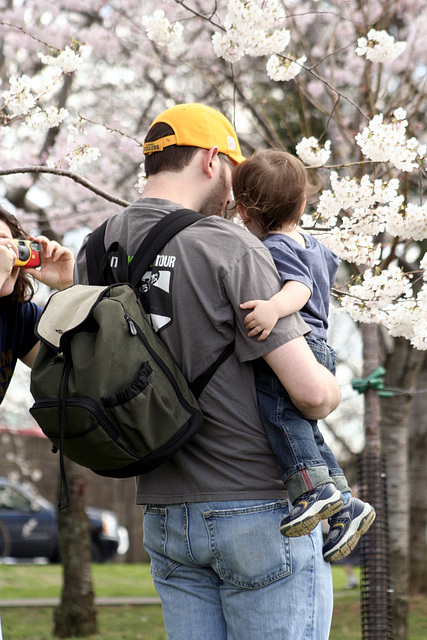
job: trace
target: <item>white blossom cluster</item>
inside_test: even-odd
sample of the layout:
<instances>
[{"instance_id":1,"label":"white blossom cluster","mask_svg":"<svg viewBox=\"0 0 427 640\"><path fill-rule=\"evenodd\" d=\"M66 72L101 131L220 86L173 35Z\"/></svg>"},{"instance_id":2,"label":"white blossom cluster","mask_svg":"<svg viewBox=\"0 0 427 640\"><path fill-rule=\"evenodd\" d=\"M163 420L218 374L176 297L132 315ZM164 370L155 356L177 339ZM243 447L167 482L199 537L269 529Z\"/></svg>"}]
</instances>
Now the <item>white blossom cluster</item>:
<instances>
[{"instance_id":1,"label":"white blossom cluster","mask_svg":"<svg viewBox=\"0 0 427 640\"><path fill-rule=\"evenodd\" d=\"M427 254L426 252L420 261L420 269L423 270L423 280L426 281L427 281Z\"/></svg>"},{"instance_id":2,"label":"white blossom cluster","mask_svg":"<svg viewBox=\"0 0 427 640\"><path fill-rule=\"evenodd\" d=\"M171 23L165 16L165 12L162 10L157 10L150 16L142 16L142 22L146 29L146 32L148 39L160 46L176 50L181 48L181 40L183 32L183 27L179 22Z\"/></svg>"},{"instance_id":3,"label":"white blossom cluster","mask_svg":"<svg viewBox=\"0 0 427 640\"><path fill-rule=\"evenodd\" d=\"M82 62L80 55L73 50L67 45L57 56L50 56L39 53L38 55L41 60L44 64L60 68L63 73L70 73L76 71L80 66Z\"/></svg>"},{"instance_id":4,"label":"white blossom cluster","mask_svg":"<svg viewBox=\"0 0 427 640\"><path fill-rule=\"evenodd\" d=\"M360 133L355 136L356 142L360 147L364 155L374 162L390 162L398 169L409 172L418 167L421 161L426 155L427 150L425 145L420 145L416 138L406 139L406 130L408 123L406 119L406 112L402 109L396 109L389 123L385 122L383 114L378 114L370 121L368 126Z\"/></svg>"},{"instance_id":5,"label":"white blossom cluster","mask_svg":"<svg viewBox=\"0 0 427 640\"><path fill-rule=\"evenodd\" d=\"M302 65L306 62L306 57L304 56L295 61L276 54L274 54L269 59L266 66L267 75L274 81L289 81L296 77L302 69Z\"/></svg>"},{"instance_id":6,"label":"white blossom cluster","mask_svg":"<svg viewBox=\"0 0 427 640\"><path fill-rule=\"evenodd\" d=\"M135 183L135 187L138 193L142 194L146 185L147 180L145 172L144 164L140 165L141 170L138 174L138 180L136 184Z\"/></svg>"},{"instance_id":7,"label":"white blossom cluster","mask_svg":"<svg viewBox=\"0 0 427 640\"><path fill-rule=\"evenodd\" d=\"M296 146L296 152L297 154L305 164L313 168L323 166L329 158L331 154L330 147L331 149L331 143L328 139L322 147L314 136L307 138L303 138Z\"/></svg>"},{"instance_id":8,"label":"white blossom cluster","mask_svg":"<svg viewBox=\"0 0 427 640\"><path fill-rule=\"evenodd\" d=\"M330 247L343 259L360 264L374 264L379 258L378 252L374 249L370 237L386 231L390 235L404 239L421 240L427 238L427 205L417 205L410 202L404 207L404 197L398 193L399 182L396 178L386 182L376 179L373 183L367 175L363 176L360 182L353 178L339 178L337 172L331 172L331 190L324 190L320 195L316 213L316 219L332 228L337 224L339 216L341 220L339 230L334 228L326 234L323 240Z\"/></svg>"},{"instance_id":9,"label":"white blossom cluster","mask_svg":"<svg viewBox=\"0 0 427 640\"><path fill-rule=\"evenodd\" d=\"M386 328L391 336L407 338L416 349L427 350L427 282L414 299L412 295L410 280L398 267L392 266L374 275L371 270L365 271L357 284L349 287L348 295L342 297L338 311L349 313L353 319L360 322L380 324Z\"/></svg>"},{"instance_id":10,"label":"white blossom cluster","mask_svg":"<svg viewBox=\"0 0 427 640\"><path fill-rule=\"evenodd\" d=\"M406 208L399 211L389 210L386 221L386 228L389 234L399 237L403 239L424 240L427 236L427 204L419 205L412 203L407 203Z\"/></svg>"},{"instance_id":11,"label":"white blossom cluster","mask_svg":"<svg viewBox=\"0 0 427 640\"><path fill-rule=\"evenodd\" d=\"M404 204L404 197L398 193L399 182L396 178L385 182L378 179L373 181L366 175L359 181L350 177L339 178L337 172L331 172L331 190L324 190L320 196L314 218L317 222L330 227L327 231L317 232L320 240L343 260L377 269L381 258L381 244L376 244L372 238L383 231L395 238L421 240L427 238L427 205ZM402 336L410 340L416 349L427 349L427 254L419 262L425 283L416 297L412 295L411 279L396 266L392 266L380 272L367 269L356 283L348 288L348 294L341 297L339 310L349 313L356 322L375 323L383 325L392 336ZM309 226L310 222L307 215L303 222Z\"/></svg>"},{"instance_id":12,"label":"white blossom cluster","mask_svg":"<svg viewBox=\"0 0 427 640\"><path fill-rule=\"evenodd\" d=\"M362 322L377 322L384 323L386 319L387 310L393 305L394 301L402 297L407 300L411 298L411 282L401 269L396 266L391 266L387 269L383 269L380 273L375 273L369 269L364 272L358 283L349 287L348 294L341 301L341 309L345 311L349 311L354 319L357 315Z\"/></svg>"},{"instance_id":13,"label":"white blossom cluster","mask_svg":"<svg viewBox=\"0 0 427 640\"><path fill-rule=\"evenodd\" d=\"M36 105L36 97L32 92L31 79L26 75L22 75L19 79L14 76L9 78L10 90L2 92L2 97L4 101L3 109L6 108L15 116L25 115Z\"/></svg>"},{"instance_id":14,"label":"white blossom cluster","mask_svg":"<svg viewBox=\"0 0 427 640\"><path fill-rule=\"evenodd\" d=\"M352 231L366 233L373 235L385 230L385 226L390 211L398 210L402 205L403 197L398 195L399 182L396 178L384 183L380 178L372 182L368 175L363 176L360 182L353 178L345 177L340 179L336 172L332 171L330 176L331 184L331 190L324 190L320 195L316 214L318 218L332 227L337 224L338 216L349 210L351 216L347 220L347 228L352 227ZM378 204L385 204L390 209L380 207L374 208Z\"/></svg>"},{"instance_id":15,"label":"white blossom cluster","mask_svg":"<svg viewBox=\"0 0 427 640\"><path fill-rule=\"evenodd\" d=\"M230 0L228 4L228 11L224 23L225 33L218 32L213 35L212 41L215 54L229 62L234 63L241 59L244 55L255 56L271 55L283 52L290 40L290 32L281 26L285 17L283 9L277 0Z\"/></svg>"},{"instance_id":16,"label":"white blossom cluster","mask_svg":"<svg viewBox=\"0 0 427 640\"><path fill-rule=\"evenodd\" d=\"M375 243L370 236L354 233L348 226L344 225L340 227L335 227L327 232L319 233L319 238L323 244L331 249L337 254L340 259L356 264L371 266L375 266L379 262L381 250L381 246Z\"/></svg>"},{"instance_id":17,"label":"white blossom cluster","mask_svg":"<svg viewBox=\"0 0 427 640\"><path fill-rule=\"evenodd\" d=\"M80 145L72 149L70 149L64 159L68 162L69 168L72 171L78 171L82 166L82 165L96 161L101 155L98 148L87 145Z\"/></svg>"},{"instance_id":18,"label":"white blossom cluster","mask_svg":"<svg viewBox=\"0 0 427 640\"><path fill-rule=\"evenodd\" d=\"M395 179L385 182L379 179L372 182L367 175L363 176L360 182L353 178L339 178L337 172L331 172L331 190L324 190L319 197L315 219L331 228L322 234L322 242L336 252L341 259L357 264L376 265L380 258L380 246L373 242L372 237L387 229L390 212L399 211L404 198L398 194L399 181ZM336 227L339 217L341 218L340 225Z\"/></svg>"},{"instance_id":19,"label":"white blossom cluster","mask_svg":"<svg viewBox=\"0 0 427 640\"><path fill-rule=\"evenodd\" d=\"M355 51L357 55L364 56L370 61L378 63L382 63L391 61L398 57L404 50L407 44L403 41L395 42L395 38L383 30L379 31L372 29L368 32L367 37L360 37L357 42L358 46Z\"/></svg>"},{"instance_id":20,"label":"white blossom cluster","mask_svg":"<svg viewBox=\"0 0 427 640\"><path fill-rule=\"evenodd\" d=\"M57 126L65 119L68 117L69 113L67 109L63 108L58 109L57 107L49 106L43 110L38 107L31 113L21 125L23 127L27 129L36 129L44 131Z\"/></svg>"}]
</instances>

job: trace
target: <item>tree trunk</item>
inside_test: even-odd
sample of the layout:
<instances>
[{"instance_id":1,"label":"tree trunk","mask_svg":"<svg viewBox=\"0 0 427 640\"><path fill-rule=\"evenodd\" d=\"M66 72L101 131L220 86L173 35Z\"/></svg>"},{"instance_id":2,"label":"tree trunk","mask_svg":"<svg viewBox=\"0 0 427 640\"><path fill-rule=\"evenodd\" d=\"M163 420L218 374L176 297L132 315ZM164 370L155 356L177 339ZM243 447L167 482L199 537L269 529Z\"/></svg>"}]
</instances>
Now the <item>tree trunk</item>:
<instances>
[{"instance_id":1,"label":"tree trunk","mask_svg":"<svg viewBox=\"0 0 427 640\"><path fill-rule=\"evenodd\" d=\"M409 590L410 595L427 595L427 545L426 541L427 521L427 493L425 489L427 485L427 402L427 393L424 391L414 396L410 425L410 564L409 571L410 575ZM427 389L427 363L425 352L421 352L424 356L423 365L417 380L417 387L420 391Z\"/></svg>"},{"instance_id":2,"label":"tree trunk","mask_svg":"<svg viewBox=\"0 0 427 640\"><path fill-rule=\"evenodd\" d=\"M387 504L384 477L384 465L381 454L380 405L378 390L368 387L365 392L365 428L366 440L365 449L359 461L359 483L360 497L374 506L376 513L376 521L361 541L361 612L363 637L375 640L390 640L393 636L391 621L391 603L389 590ZM364 370L364 378L368 378L380 365L379 328L375 325L362 325Z\"/></svg>"},{"instance_id":3,"label":"tree trunk","mask_svg":"<svg viewBox=\"0 0 427 640\"><path fill-rule=\"evenodd\" d=\"M66 461L65 465L70 496L71 506L59 512L58 517L59 541L61 560L63 567L63 587L60 606L54 611L54 635L61 638L78 637L84 637L97 633L97 619L92 582L91 565L91 537L90 522L84 510L85 503L84 498L86 483L84 475L85 471L76 464Z\"/></svg>"},{"instance_id":4,"label":"tree trunk","mask_svg":"<svg viewBox=\"0 0 427 640\"><path fill-rule=\"evenodd\" d=\"M410 503L408 458L409 446L409 419L413 394L396 392L391 397L381 398L381 430L382 450L387 463L387 487L389 527L390 573L390 583L393 595L392 601L394 640L404 640L407 636L408 593L409 589L409 513ZM386 371L385 378L386 388L390 388L409 391L413 388L425 354L414 349L405 338L394 338L393 349L387 356L385 364Z\"/></svg>"},{"instance_id":5,"label":"tree trunk","mask_svg":"<svg viewBox=\"0 0 427 640\"><path fill-rule=\"evenodd\" d=\"M380 405L377 391L372 389L368 389L365 393L365 407L364 422L366 441L365 448L371 454L380 455L381 451L380 412ZM378 329L377 325L363 324L362 326L363 348L363 374L365 378L375 371L378 367L380 363L379 356Z\"/></svg>"}]
</instances>

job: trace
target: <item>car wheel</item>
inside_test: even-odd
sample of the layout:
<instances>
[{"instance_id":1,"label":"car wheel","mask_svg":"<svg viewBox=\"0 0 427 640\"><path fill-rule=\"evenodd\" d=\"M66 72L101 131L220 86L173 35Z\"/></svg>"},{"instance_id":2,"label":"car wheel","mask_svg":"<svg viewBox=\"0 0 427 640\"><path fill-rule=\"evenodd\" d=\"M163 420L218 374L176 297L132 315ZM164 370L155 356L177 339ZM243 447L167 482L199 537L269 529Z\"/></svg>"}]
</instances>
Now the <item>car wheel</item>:
<instances>
[{"instance_id":1,"label":"car wheel","mask_svg":"<svg viewBox=\"0 0 427 640\"><path fill-rule=\"evenodd\" d=\"M56 564L60 562L60 557L59 550L60 549L56 548L49 558L49 562L52 563L56 563Z\"/></svg>"},{"instance_id":2,"label":"car wheel","mask_svg":"<svg viewBox=\"0 0 427 640\"><path fill-rule=\"evenodd\" d=\"M98 563L102 563L106 561L106 559L97 543L94 541L91 542L91 547L92 561Z\"/></svg>"}]
</instances>

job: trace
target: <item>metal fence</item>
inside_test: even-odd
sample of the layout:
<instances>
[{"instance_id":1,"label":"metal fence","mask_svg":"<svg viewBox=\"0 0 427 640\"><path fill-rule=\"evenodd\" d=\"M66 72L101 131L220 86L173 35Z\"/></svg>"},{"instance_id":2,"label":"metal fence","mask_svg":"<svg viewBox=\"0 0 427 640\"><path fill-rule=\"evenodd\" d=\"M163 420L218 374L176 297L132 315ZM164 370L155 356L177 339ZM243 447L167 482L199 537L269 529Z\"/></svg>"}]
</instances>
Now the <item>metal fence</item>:
<instances>
[{"instance_id":1,"label":"metal fence","mask_svg":"<svg viewBox=\"0 0 427 640\"><path fill-rule=\"evenodd\" d=\"M367 501L374 506L376 513L376 520L369 530L360 540L361 564L361 623L363 640L393 640L393 624L391 599L389 556L388 520L386 477L386 468L384 460L380 455L365 453L358 456L358 484L361 499Z\"/></svg>"}]
</instances>

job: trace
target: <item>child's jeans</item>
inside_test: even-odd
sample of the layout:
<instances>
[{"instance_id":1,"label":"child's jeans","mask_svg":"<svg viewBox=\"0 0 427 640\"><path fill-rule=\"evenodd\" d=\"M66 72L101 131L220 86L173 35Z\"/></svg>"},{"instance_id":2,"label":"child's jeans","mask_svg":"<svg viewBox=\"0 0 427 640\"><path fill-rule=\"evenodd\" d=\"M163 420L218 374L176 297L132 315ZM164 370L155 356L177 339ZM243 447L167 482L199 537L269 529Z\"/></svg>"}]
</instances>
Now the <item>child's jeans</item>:
<instances>
[{"instance_id":1,"label":"child's jeans","mask_svg":"<svg viewBox=\"0 0 427 640\"><path fill-rule=\"evenodd\" d=\"M343 472L330 448L326 444L316 421L305 419L292 402L288 394L272 370L263 360L255 365L255 378L260 415L267 436L281 468L283 481L288 491L291 503L304 493L322 484L333 481L341 492L351 491ZM336 356L334 351L323 339L309 335L306 339L317 360L334 374L336 369Z\"/></svg>"}]
</instances>

